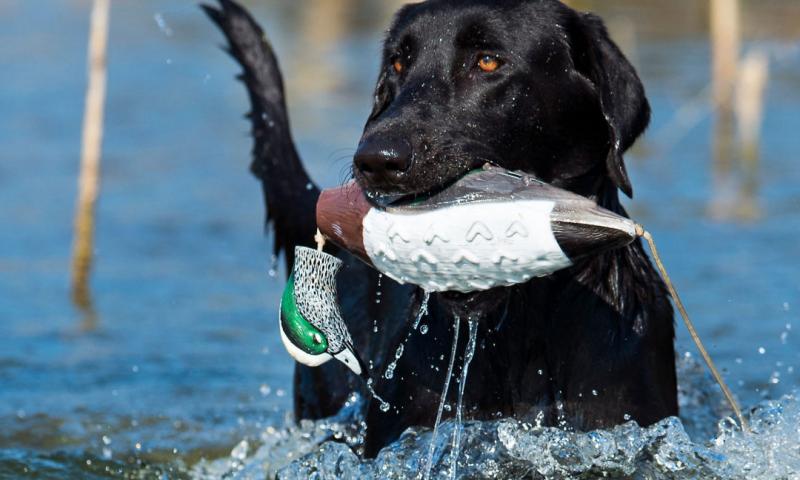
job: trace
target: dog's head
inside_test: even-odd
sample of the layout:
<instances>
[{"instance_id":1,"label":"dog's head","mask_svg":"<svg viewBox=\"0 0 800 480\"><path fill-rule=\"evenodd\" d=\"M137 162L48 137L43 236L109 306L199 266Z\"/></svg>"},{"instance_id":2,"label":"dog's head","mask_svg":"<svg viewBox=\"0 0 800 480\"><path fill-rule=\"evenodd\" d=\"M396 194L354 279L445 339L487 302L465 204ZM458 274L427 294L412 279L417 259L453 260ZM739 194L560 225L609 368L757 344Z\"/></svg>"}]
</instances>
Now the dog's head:
<instances>
[{"instance_id":1,"label":"dog's head","mask_svg":"<svg viewBox=\"0 0 800 480\"><path fill-rule=\"evenodd\" d=\"M632 189L621 155L647 127L650 111L643 87L633 67L609 37L599 17L579 13L554 0L431 0L406 6L399 11L385 41L381 69L371 113L354 159L355 178L377 203L431 193L444 187L488 161L504 168L525 170L555 185L589 196L610 181L630 197Z\"/></svg>"}]
</instances>

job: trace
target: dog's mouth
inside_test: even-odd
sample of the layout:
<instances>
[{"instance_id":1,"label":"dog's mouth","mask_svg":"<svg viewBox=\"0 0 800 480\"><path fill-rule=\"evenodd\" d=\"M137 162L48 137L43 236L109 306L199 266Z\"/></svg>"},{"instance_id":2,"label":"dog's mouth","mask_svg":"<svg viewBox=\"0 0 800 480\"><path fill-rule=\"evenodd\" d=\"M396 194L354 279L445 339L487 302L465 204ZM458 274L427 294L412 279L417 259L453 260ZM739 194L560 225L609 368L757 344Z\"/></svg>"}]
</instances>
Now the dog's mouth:
<instances>
[{"instance_id":1,"label":"dog's mouth","mask_svg":"<svg viewBox=\"0 0 800 480\"><path fill-rule=\"evenodd\" d=\"M370 188L362 184L362 187L369 202L375 206L383 209L393 207L398 207L411 205L428 199L446 190L458 182L471 173L487 165L493 165L493 163L485 162L481 163L475 162L470 168L432 187L411 192L386 192L379 189Z\"/></svg>"},{"instance_id":2,"label":"dog's mouth","mask_svg":"<svg viewBox=\"0 0 800 480\"><path fill-rule=\"evenodd\" d=\"M368 189L364 190L367 198L371 203L377 207L385 209L385 208L412 205L418 202L423 201L436 195L447 189L467 175L469 171L460 176L427 190L411 193L384 193Z\"/></svg>"}]
</instances>

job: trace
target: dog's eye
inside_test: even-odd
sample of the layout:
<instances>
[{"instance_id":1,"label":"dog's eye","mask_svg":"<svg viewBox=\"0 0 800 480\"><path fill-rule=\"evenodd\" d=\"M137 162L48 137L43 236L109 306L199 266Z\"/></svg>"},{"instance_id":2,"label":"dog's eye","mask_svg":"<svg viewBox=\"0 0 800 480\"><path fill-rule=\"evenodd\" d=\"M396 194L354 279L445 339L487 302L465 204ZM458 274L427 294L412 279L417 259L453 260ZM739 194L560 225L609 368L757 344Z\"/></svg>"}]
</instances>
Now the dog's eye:
<instances>
[{"instance_id":1,"label":"dog's eye","mask_svg":"<svg viewBox=\"0 0 800 480\"><path fill-rule=\"evenodd\" d=\"M405 67L401 60L399 58L394 60L392 66L395 72L398 73L402 73Z\"/></svg>"},{"instance_id":2,"label":"dog's eye","mask_svg":"<svg viewBox=\"0 0 800 480\"><path fill-rule=\"evenodd\" d=\"M483 55L478 59L477 66L484 72L490 73L496 71L502 64L500 60L496 56L490 55Z\"/></svg>"}]
</instances>

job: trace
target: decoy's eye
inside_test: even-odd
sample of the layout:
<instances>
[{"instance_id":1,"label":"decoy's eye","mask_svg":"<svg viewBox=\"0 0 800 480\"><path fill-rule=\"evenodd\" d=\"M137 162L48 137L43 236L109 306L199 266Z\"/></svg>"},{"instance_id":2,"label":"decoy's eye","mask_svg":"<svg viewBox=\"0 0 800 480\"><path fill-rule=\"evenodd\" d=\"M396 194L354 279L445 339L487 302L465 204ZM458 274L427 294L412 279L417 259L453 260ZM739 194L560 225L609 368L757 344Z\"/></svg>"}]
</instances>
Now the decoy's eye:
<instances>
[{"instance_id":1,"label":"decoy's eye","mask_svg":"<svg viewBox=\"0 0 800 480\"><path fill-rule=\"evenodd\" d=\"M313 336L313 341L317 344L321 344L323 343L322 338L318 333L314 333Z\"/></svg>"},{"instance_id":2,"label":"decoy's eye","mask_svg":"<svg viewBox=\"0 0 800 480\"><path fill-rule=\"evenodd\" d=\"M405 68L405 66L400 58L397 58L393 61L392 66L393 68L396 73L402 73Z\"/></svg>"},{"instance_id":3,"label":"decoy's eye","mask_svg":"<svg viewBox=\"0 0 800 480\"><path fill-rule=\"evenodd\" d=\"M486 54L488 55L481 55L478 60L477 65L483 72L490 73L495 71L502 66L502 61L496 56Z\"/></svg>"}]
</instances>

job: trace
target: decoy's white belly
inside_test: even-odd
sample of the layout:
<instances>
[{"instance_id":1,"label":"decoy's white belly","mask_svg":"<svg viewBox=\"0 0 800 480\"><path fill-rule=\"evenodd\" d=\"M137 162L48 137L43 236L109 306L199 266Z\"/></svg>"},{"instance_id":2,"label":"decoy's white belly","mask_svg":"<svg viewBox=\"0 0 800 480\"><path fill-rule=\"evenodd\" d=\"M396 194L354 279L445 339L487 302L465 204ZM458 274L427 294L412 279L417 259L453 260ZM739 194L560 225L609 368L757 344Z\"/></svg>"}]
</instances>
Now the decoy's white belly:
<instances>
[{"instance_id":1,"label":"decoy's white belly","mask_svg":"<svg viewBox=\"0 0 800 480\"><path fill-rule=\"evenodd\" d=\"M558 245L552 230L550 216L555 204L551 201L530 200L499 203L478 203L455 205L439 209L409 213L395 213L371 208L363 221L363 239L366 252L377 269L398 282L415 284L429 291L452 291L469 292L522 283L535 277L547 275L571 265L571 261Z\"/></svg>"}]
</instances>

